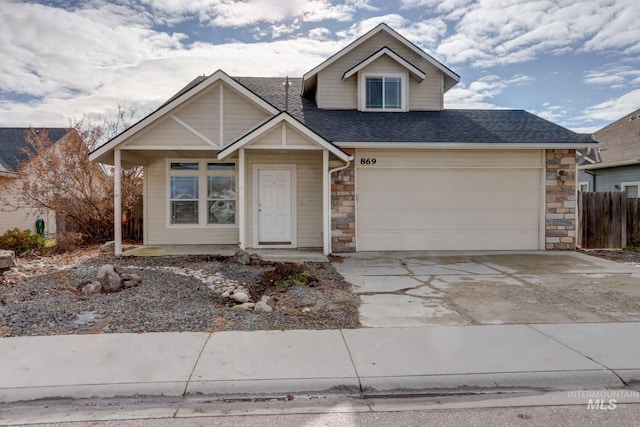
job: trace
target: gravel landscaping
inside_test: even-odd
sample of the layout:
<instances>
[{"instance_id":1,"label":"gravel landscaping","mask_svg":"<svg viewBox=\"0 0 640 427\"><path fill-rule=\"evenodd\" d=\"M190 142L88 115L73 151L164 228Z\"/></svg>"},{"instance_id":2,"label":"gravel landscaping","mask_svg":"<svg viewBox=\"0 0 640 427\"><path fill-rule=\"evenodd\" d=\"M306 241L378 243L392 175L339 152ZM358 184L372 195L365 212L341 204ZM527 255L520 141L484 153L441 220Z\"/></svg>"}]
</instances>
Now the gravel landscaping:
<instances>
[{"instance_id":1,"label":"gravel landscaping","mask_svg":"<svg viewBox=\"0 0 640 427\"><path fill-rule=\"evenodd\" d=\"M18 259L19 269L27 275L26 279L13 281L0 278L0 336L21 336L94 333L196 331L312 329L358 328L359 298L351 293L350 286L329 263L306 263L298 265L266 263L256 266L236 264L232 258L200 256L158 257L116 257L99 254L96 248L89 248L65 259L58 257L45 257L33 259ZM123 273L136 274L142 278L142 284L111 293L83 294L81 288L95 279L98 271L105 263L120 266ZM263 299L274 311L255 313L251 304L242 306L222 293L231 291L238 286L244 287L253 304Z\"/></svg>"}]
</instances>

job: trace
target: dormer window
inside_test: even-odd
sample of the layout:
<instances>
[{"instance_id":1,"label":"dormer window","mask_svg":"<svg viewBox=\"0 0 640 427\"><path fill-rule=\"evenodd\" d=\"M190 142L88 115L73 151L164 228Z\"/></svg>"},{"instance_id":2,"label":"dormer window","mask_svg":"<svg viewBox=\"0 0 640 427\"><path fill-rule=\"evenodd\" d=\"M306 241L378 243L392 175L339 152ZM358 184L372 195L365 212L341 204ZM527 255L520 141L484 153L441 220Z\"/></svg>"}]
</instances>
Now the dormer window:
<instances>
[{"instance_id":1,"label":"dormer window","mask_svg":"<svg viewBox=\"0 0 640 427\"><path fill-rule=\"evenodd\" d=\"M365 74L361 76L361 82L360 86L362 111L406 111L406 79L405 75L399 74L378 75L372 74Z\"/></svg>"}]
</instances>

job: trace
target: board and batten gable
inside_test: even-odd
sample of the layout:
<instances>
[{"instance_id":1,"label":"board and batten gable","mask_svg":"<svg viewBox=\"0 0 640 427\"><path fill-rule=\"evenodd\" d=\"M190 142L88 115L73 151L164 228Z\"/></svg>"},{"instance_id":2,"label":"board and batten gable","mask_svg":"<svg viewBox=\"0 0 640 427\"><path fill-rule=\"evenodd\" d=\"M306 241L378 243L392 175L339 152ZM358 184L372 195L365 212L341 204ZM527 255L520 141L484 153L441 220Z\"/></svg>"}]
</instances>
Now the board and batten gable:
<instances>
[{"instance_id":1,"label":"board and batten gable","mask_svg":"<svg viewBox=\"0 0 640 427\"><path fill-rule=\"evenodd\" d=\"M126 145L126 149L158 147L209 147L213 149L224 147L269 117L268 113L227 85L222 82L214 85L205 91L169 113L155 124L146 128L130 139Z\"/></svg>"},{"instance_id":2,"label":"board and batten gable","mask_svg":"<svg viewBox=\"0 0 640 427\"><path fill-rule=\"evenodd\" d=\"M342 78L345 72L363 61L383 47L387 47L426 74L426 79L420 83L412 78L408 80L410 85L409 110L439 110L443 109L444 76L443 72L427 61L400 41L385 32L379 32L319 72L317 76L316 101L318 108L325 109L357 109L358 84L358 76L354 75L343 81ZM371 64L364 68L373 70L377 68L386 69L393 63L395 72L399 70L406 72L404 68L391 59L387 55L383 55ZM359 72L369 72L363 70Z\"/></svg>"}]
</instances>

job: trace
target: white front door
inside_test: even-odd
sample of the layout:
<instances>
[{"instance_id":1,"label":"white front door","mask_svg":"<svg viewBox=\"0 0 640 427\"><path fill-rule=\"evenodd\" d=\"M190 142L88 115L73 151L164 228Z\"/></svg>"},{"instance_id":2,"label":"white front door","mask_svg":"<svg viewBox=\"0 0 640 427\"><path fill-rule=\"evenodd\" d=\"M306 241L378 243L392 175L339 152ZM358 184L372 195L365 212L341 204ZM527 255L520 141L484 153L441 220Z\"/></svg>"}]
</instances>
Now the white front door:
<instances>
[{"instance_id":1,"label":"white front door","mask_svg":"<svg viewBox=\"0 0 640 427\"><path fill-rule=\"evenodd\" d=\"M258 213L258 244L263 245L292 245L292 169L258 169L258 203L257 207Z\"/></svg>"}]
</instances>

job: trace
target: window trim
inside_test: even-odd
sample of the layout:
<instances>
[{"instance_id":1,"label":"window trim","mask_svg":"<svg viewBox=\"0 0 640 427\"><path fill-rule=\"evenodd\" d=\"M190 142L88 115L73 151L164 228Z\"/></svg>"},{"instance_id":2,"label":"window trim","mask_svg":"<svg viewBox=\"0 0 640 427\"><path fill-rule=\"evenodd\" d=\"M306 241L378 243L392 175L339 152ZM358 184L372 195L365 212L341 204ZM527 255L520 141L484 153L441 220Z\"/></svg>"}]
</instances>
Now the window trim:
<instances>
[{"instance_id":1,"label":"window trim","mask_svg":"<svg viewBox=\"0 0 640 427\"><path fill-rule=\"evenodd\" d=\"M358 85L359 89L358 105L360 111L375 112L404 112L408 111L408 77L407 73L378 73L374 72L364 73L358 73L359 77ZM401 108L384 108L384 103L382 108L366 108L367 94L367 78L383 78L383 91L384 89L384 82L386 78L400 78L400 82Z\"/></svg>"},{"instance_id":2,"label":"window trim","mask_svg":"<svg viewBox=\"0 0 640 427\"><path fill-rule=\"evenodd\" d=\"M637 182L621 182L620 186L622 191L624 192L626 197L626 188L629 187L638 187L638 196L634 197L636 198L640 198L640 181L635 181ZM628 197L627 195L627 198L635 198L633 197Z\"/></svg>"},{"instance_id":3,"label":"window trim","mask_svg":"<svg viewBox=\"0 0 640 427\"><path fill-rule=\"evenodd\" d=\"M166 219L165 224L168 229L197 229L201 228L224 229L235 229L239 228L238 220L239 221L237 205L238 201L238 167L237 162L233 160L227 161L221 161L209 158L199 159L170 158L166 159L165 170L165 211ZM207 168L208 163L227 164L234 164L235 169L234 173L236 189L236 200L235 218L233 224L222 224L208 223L208 181L207 177L211 175L217 175ZM199 189L198 200L198 222L191 224L173 224L171 221L171 176L197 176ZM199 163L199 170L171 170L171 164L176 162L187 163Z\"/></svg>"},{"instance_id":4,"label":"window trim","mask_svg":"<svg viewBox=\"0 0 640 427\"><path fill-rule=\"evenodd\" d=\"M578 183L578 188L579 192L590 192L590 182L588 181L583 181ZM583 185L586 185L586 191L582 191L581 189Z\"/></svg>"}]
</instances>

